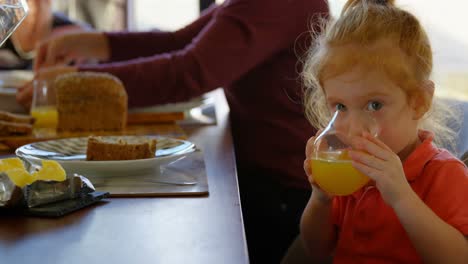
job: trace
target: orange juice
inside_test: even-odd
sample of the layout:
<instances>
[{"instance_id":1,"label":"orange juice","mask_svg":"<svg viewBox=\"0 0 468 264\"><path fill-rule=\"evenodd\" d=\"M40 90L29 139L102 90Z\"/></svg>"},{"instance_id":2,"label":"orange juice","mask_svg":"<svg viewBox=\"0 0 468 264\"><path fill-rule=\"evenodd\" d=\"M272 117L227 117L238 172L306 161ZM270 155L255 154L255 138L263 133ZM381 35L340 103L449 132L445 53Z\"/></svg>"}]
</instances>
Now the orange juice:
<instances>
[{"instance_id":1,"label":"orange juice","mask_svg":"<svg viewBox=\"0 0 468 264\"><path fill-rule=\"evenodd\" d=\"M47 127L48 128L54 128L57 126L58 118L58 113L56 107L52 106L42 106L40 107L36 107L31 110L31 114L35 119L34 127L41 128Z\"/></svg>"},{"instance_id":2,"label":"orange juice","mask_svg":"<svg viewBox=\"0 0 468 264\"><path fill-rule=\"evenodd\" d=\"M329 152L320 152L317 159L312 159L311 166L314 180L320 187L322 189L328 193L335 195L350 195L364 186L369 181L368 177L357 170L353 167L347 151L331 151Z\"/></svg>"}]
</instances>

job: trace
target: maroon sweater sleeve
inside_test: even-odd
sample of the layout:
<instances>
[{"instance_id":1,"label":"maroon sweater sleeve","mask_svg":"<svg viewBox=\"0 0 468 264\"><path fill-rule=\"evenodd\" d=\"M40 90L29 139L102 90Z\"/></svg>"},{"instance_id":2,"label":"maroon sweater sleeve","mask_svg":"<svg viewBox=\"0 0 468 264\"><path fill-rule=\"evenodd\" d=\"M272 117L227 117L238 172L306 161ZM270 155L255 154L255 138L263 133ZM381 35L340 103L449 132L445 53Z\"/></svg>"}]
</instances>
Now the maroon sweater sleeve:
<instances>
[{"instance_id":1,"label":"maroon sweater sleeve","mask_svg":"<svg viewBox=\"0 0 468 264\"><path fill-rule=\"evenodd\" d=\"M227 2L214 12L210 20L196 36L183 49L142 58L107 64L80 67L80 71L99 71L108 72L117 76L123 81L129 95L129 106L142 106L154 104L183 101L202 94L213 89L223 86L227 86L261 63L265 62L272 55L290 46L291 40L297 38L303 31L303 21L309 19L304 17L311 13L310 7L304 8L304 0L275 1L267 0L235 0ZM132 48L124 45L120 46L123 42L112 42L111 46L115 49L125 53L129 52ZM318 10L321 6L321 2L317 1ZM141 49L136 44L132 49Z\"/></svg>"},{"instance_id":2,"label":"maroon sweater sleeve","mask_svg":"<svg viewBox=\"0 0 468 264\"><path fill-rule=\"evenodd\" d=\"M183 28L174 32L167 32L158 30L142 32L106 32L105 34L109 41L111 52L111 56L108 62L122 61L142 57L153 56L151 55L178 50L184 48L203 28L211 19L213 14L218 7L217 5L213 5L203 12L197 20Z\"/></svg>"}]
</instances>

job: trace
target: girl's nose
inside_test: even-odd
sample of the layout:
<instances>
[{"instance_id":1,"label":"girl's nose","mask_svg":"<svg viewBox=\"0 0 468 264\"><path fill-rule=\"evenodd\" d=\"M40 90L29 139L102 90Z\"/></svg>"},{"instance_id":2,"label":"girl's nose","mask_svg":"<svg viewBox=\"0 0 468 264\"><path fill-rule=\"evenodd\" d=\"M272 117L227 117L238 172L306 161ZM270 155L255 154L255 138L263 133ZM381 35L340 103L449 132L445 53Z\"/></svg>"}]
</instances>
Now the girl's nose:
<instances>
[{"instance_id":1,"label":"girl's nose","mask_svg":"<svg viewBox=\"0 0 468 264\"><path fill-rule=\"evenodd\" d=\"M348 132L347 134L349 138L351 138L362 135L362 133L364 130L365 129L363 123L362 125L362 120L361 120L355 116L352 116L348 122Z\"/></svg>"},{"instance_id":2,"label":"girl's nose","mask_svg":"<svg viewBox=\"0 0 468 264\"><path fill-rule=\"evenodd\" d=\"M345 113L340 113L336 118L333 123L333 127L335 128L337 135L340 139L344 143L349 145L356 136L362 136L363 132L367 132L373 135L377 136L378 130L376 121L370 113L362 111L349 111Z\"/></svg>"},{"instance_id":3,"label":"girl's nose","mask_svg":"<svg viewBox=\"0 0 468 264\"><path fill-rule=\"evenodd\" d=\"M366 112L360 112L358 113L354 113L349 115L348 118L348 128L347 135L350 139L357 136L361 136L364 132L369 132L367 133L373 134L376 126L376 122L370 114Z\"/></svg>"},{"instance_id":4,"label":"girl's nose","mask_svg":"<svg viewBox=\"0 0 468 264\"><path fill-rule=\"evenodd\" d=\"M358 112L360 113L356 113L349 116L348 125L348 132L347 134L350 139L357 136L361 136L364 132L370 133L372 135L377 136L378 130L377 123L376 121L370 113L366 112Z\"/></svg>"},{"instance_id":5,"label":"girl's nose","mask_svg":"<svg viewBox=\"0 0 468 264\"><path fill-rule=\"evenodd\" d=\"M334 125L335 125L336 132L341 141L348 145L349 145L354 137L362 134L362 126L360 123L359 118L356 118L355 115L351 115L350 113L345 113L347 114L342 113L336 121Z\"/></svg>"}]
</instances>

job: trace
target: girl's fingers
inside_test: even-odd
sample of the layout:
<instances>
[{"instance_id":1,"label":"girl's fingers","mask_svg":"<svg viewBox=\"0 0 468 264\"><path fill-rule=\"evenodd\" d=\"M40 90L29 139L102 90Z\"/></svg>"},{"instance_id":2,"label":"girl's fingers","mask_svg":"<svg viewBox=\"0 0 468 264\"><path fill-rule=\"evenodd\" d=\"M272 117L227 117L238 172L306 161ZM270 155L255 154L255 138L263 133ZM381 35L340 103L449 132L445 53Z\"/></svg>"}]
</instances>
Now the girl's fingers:
<instances>
[{"instance_id":1,"label":"girl's fingers","mask_svg":"<svg viewBox=\"0 0 468 264\"><path fill-rule=\"evenodd\" d=\"M381 172L378 170L374 168L368 166L364 164L357 162L353 160L352 162L352 166L362 173L366 175L373 180L377 182L380 180L381 176Z\"/></svg>"},{"instance_id":2,"label":"girl's fingers","mask_svg":"<svg viewBox=\"0 0 468 264\"><path fill-rule=\"evenodd\" d=\"M312 156L313 150L314 145L315 137L312 137L307 141L306 148L305 152L306 158L310 158Z\"/></svg>"},{"instance_id":3,"label":"girl's fingers","mask_svg":"<svg viewBox=\"0 0 468 264\"><path fill-rule=\"evenodd\" d=\"M323 131L323 129L321 129L316 132L315 136L314 136L310 138L309 139L306 144L306 149L305 153L307 158L308 158L312 155L313 151L314 144L315 140L319 134L320 135Z\"/></svg>"},{"instance_id":4,"label":"girl's fingers","mask_svg":"<svg viewBox=\"0 0 468 264\"><path fill-rule=\"evenodd\" d=\"M352 160L363 164L367 166L378 170L381 171L385 170L385 161L374 156L373 156L361 151L349 151L349 155L351 156Z\"/></svg>"},{"instance_id":5,"label":"girl's fingers","mask_svg":"<svg viewBox=\"0 0 468 264\"><path fill-rule=\"evenodd\" d=\"M353 147L356 149L364 151L382 160L388 160L391 158L387 149L382 147L373 141L368 140L370 139L360 137L356 137L353 141Z\"/></svg>"},{"instance_id":6,"label":"girl's fingers","mask_svg":"<svg viewBox=\"0 0 468 264\"><path fill-rule=\"evenodd\" d=\"M364 132L363 135L363 137L374 143L379 146L383 148L389 150L387 151L391 151L391 149L384 143L376 137L367 132Z\"/></svg>"},{"instance_id":7,"label":"girl's fingers","mask_svg":"<svg viewBox=\"0 0 468 264\"><path fill-rule=\"evenodd\" d=\"M309 159L305 159L307 160L304 160L304 170L306 173L308 177L310 177L312 173L310 164L310 160Z\"/></svg>"}]
</instances>

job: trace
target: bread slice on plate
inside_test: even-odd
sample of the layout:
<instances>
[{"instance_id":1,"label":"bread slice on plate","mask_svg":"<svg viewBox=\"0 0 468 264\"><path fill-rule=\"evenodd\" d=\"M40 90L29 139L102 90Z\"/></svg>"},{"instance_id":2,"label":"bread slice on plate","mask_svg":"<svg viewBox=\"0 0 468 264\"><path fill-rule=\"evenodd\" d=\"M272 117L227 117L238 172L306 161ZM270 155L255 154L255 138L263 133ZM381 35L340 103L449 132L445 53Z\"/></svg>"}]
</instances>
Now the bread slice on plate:
<instances>
[{"instance_id":1,"label":"bread slice on plate","mask_svg":"<svg viewBox=\"0 0 468 264\"><path fill-rule=\"evenodd\" d=\"M157 139L141 137L137 138L115 137L98 137L92 136L88 138L86 157L87 161L98 161L121 160L129 160L153 158L155 157Z\"/></svg>"}]
</instances>

